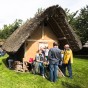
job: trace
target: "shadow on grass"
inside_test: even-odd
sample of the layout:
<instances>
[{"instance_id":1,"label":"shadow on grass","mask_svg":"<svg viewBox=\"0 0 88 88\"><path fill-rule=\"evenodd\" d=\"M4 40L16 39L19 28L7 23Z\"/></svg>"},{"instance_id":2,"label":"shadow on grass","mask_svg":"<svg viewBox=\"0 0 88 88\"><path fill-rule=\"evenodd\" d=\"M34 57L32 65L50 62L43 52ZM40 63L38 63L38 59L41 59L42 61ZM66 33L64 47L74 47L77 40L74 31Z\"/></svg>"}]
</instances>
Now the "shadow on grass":
<instances>
[{"instance_id":1,"label":"shadow on grass","mask_svg":"<svg viewBox=\"0 0 88 88\"><path fill-rule=\"evenodd\" d=\"M2 61L7 68L8 68L8 59L10 58L5 58L7 59L2 59Z\"/></svg>"},{"instance_id":2,"label":"shadow on grass","mask_svg":"<svg viewBox=\"0 0 88 88\"><path fill-rule=\"evenodd\" d=\"M82 88L80 86L75 84L64 82L62 82L62 84L64 87L65 88Z\"/></svg>"},{"instance_id":3,"label":"shadow on grass","mask_svg":"<svg viewBox=\"0 0 88 88\"><path fill-rule=\"evenodd\" d=\"M74 58L83 59L84 59L88 60L88 55L75 55Z\"/></svg>"},{"instance_id":4,"label":"shadow on grass","mask_svg":"<svg viewBox=\"0 0 88 88\"><path fill-rule=\"evenodd\" d=\"M0 63L1 66L3 64L1 63Z\"/></svg>"}]
</instances>

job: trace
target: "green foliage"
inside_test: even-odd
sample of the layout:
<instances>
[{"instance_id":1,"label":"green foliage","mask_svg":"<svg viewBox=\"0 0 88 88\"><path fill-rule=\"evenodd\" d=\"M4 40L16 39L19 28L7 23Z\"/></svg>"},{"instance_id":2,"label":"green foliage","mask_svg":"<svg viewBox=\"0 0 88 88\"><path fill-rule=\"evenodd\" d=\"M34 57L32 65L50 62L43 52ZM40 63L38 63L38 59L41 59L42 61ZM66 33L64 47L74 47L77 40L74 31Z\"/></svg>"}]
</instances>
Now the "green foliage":
<instances>
[{"instance_id":1,"label":"green foliage","mask_svg":"<svg viewBox=\"0 0 88 88\"><path fill-rule=\"evenodd\" d=\"M88 41L88 6L87 6L83 8L82 8L79 15L76 19L75 28L76 26L76 28L79 32L79 34L83 43L86 43L84 42Z\"/></svg>"},{"instance_id":2,"label":"green foliage","mask_svg":"<svg viewBox=\"0 0 88 88\"><path fill-rule=\"evenodd\" d=\"M78 11L70 13L70 9L69 11L66 7L65 11L67 16L67 19L70 25L71 25L73 29L77 34L76 26L75 28L76 19L75 19L77 15Z\"/></svg>"},{"instance_id":3,"label":"green foliage","mask_svg":"<svg viewBox=\"0 0 88 88\"><path fill-rule=\"evenodd\" d=\"M8 25L4 25L3 29L1 30L0 31L0 39L7 39L18 27L22 24L22 20L18 19L20 20L17 20L13 23Z\"/></svg>"},{"instance_id":4,"label":"green foliage","mask_svg":"<svg viewBox=\"0 0 88 88\"><path fill-rule=\"evenodd\" d=\"M71 25L75 31L80 37L81 40L83 44L87 41L88 41L88 6L87 6L83 8L82 8L79 13L80 14L76 16L76 14L79 12L77 11L74 13L70 13L68 9L65 9L66 13L67 13L67 17L68 21Z\"/></svg>"},{"instance_id":5,"label":"green foliage","mask_svg":"<svg viewBox=\"0 0 88 88\"><path fill-rule=\"evenodd\" d=\"M12 70L10 70L7 68L6 67L4 63L5 63L5 58L6 60L7 55L5 56L0 58L0 88L87 88L88 86L88 60L84 58L85 59L75 58L74 57L73 70L73 79L68 79L70 78L66 77L59 78L57 82L55 83L50 82L49 80L45 79L38 75L34 75L30 73L18 73Z\"/></svg>"}]
</instances>

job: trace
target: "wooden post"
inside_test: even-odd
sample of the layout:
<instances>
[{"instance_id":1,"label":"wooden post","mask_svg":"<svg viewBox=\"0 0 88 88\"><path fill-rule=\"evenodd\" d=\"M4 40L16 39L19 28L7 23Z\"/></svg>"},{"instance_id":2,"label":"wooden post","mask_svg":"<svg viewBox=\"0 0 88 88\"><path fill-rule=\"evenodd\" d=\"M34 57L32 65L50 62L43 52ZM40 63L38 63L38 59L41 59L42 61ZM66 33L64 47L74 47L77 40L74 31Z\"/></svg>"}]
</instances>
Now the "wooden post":
<instances>
[{"instance_id":1,"label":"wooden post","mask_svg":"<svg viewBox=\"0 0 88 88\"><path fill-rule=\"evenodd\" d=\"M44 39L44 24L43 22L42 33L42 39Z\"/></svg>"}]
</instances>

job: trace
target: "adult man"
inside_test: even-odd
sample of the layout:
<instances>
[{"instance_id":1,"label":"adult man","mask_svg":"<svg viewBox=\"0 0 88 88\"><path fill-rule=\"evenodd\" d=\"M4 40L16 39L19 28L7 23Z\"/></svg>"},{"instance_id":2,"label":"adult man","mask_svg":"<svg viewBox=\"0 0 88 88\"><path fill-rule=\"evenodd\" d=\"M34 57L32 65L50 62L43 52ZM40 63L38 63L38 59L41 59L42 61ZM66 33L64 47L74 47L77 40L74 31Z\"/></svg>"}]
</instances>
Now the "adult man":
<instances>
[{"instance_id":1,"label":"adult man","mask_svg":"<svg viewBox=\"0 0 88 88\"><path fill-rule=\"evenodd\" d=\"M52 82L56 82L57 78L58 65L60 60L61 60L61 51L58 47L58 45L55 41L53 44L53 49L52 47L49 51L48 57L49 59L50 73L50 81Z\"/></svg>"},{"instance_id":2,"label":"adult man","mask_svg":"<svg viewBox=\"0 0 88 88\"><path fill-rule=\"evenodd\" d=\"M65 51L64 49L64 53L63 66L63 72L65 76L66 74L66 66L69 74L69 77L72 78L72 70L71 63L73 63L73 56L72 51L67 43L64 47Z\"/></svg>"}]
</instances>

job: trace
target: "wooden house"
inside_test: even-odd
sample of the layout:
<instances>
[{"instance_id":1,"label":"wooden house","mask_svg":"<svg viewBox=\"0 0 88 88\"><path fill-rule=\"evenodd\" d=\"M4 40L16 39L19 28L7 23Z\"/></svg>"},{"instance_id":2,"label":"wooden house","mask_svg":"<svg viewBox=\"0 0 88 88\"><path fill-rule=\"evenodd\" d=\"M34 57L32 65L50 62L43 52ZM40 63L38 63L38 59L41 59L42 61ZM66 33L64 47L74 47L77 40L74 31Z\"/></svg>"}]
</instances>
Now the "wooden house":
<instances>
[{"instance_id":1,"label":"wooden house","mask_svg":"<svg viewBox=\"0 0 88 88\"><path fill-rule=\"evenodd\" d=\"M71 26L69 24L67 20L66 14L65 12L60 6L56 5L57 6L52 6L48 8L44 11L38 14L33 18L29 20L25 21L27 22L25 23L20 27L7 39L2 48L9 54L14 56L15 55L18 60L23 60L23 57L26 62L27 60L28 62L29 58L34 58L35 60L35 55L39 48L42 47L49 46L47 47L52 48L53 46L53 42L55 41L59 43L59 47L62 49L65 44L69 44L72 50L75 51L76 51L82 48L82 47L81 43L78 37L75 33Z\"/></svg>"}]
</instances>

